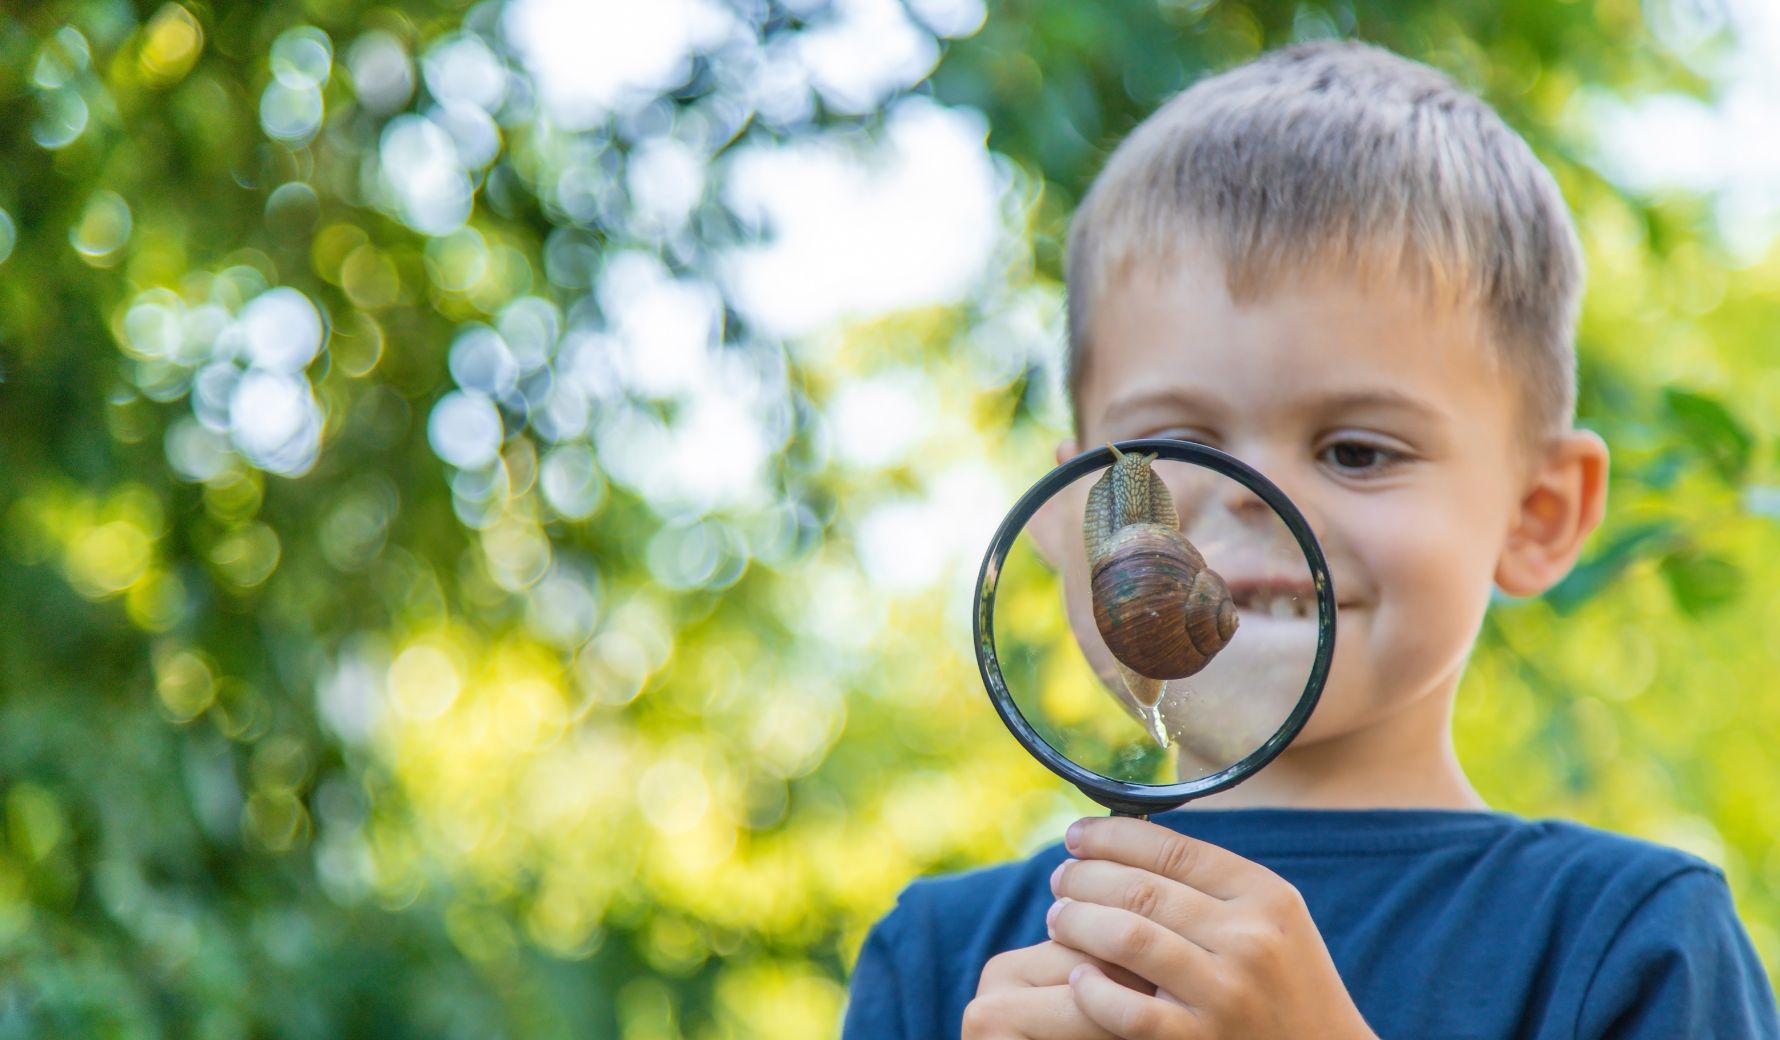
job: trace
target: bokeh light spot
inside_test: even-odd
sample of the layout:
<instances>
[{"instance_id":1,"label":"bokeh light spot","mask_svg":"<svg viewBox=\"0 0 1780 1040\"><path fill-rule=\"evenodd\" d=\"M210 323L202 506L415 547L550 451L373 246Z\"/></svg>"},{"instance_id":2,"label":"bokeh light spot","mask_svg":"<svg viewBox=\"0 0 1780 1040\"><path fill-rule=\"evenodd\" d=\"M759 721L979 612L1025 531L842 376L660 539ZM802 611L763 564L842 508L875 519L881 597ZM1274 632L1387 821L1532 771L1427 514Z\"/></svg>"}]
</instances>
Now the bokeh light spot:
<instances>
[{"instance_id":1,"label":"bokeh light spot","mask_svg":"<svg viewBox=\"0 0 1780 1040\"><path fill-rule=\"evenodd\" d=\"M287 144L298 145L305 143L320 130L324 114L324 102L320 87L310 83L291 84L282 79L276 79L268 84L261 98L260 117L262 127L269 137Z\"/></svg>"},{"instance_id":2,"label":"bokeh light spot","mask_svg":"<svg viewBox=\"0 0 1780 1040\"><path fill-rule=\"evenodd\" d=\"M176 626L185 616L188 605L188 598L184 583L177 572L152 567L142 578L128 589L125 595L125 608L130 620L144 631L155 633L165 632Z\"/></svg>"},{"instance_id":3,"label":"bokeh light spot","mask_svg":"<svg viewBox=\"0 0 1780 1040\"><path fill-rule=\"evenodd\" d=\"M591 448L584 444L569 444L552 450L545 458L541 467L540 484L547 503L561 518L582 521L597 511L605 498L605 483Z\"/></svg>"},{"instance_id":4,"label":"bokeh light spot","mask_svg":"<svg viewBox=\"0 0 1780 1040\"><path fill-rule=\"evenodd\" d=\"M393 705L402 716L415 721L428 721L436 718L445 712L457 698L462 686L462 676L452 658L435 646L423 643L405 648L390 665L388 687Z\"/></svg>"},{"instance_id":5,"label":"bokeh light spot","mask_svg":"<svg viewBox=\"0 0 1780 1040\"><path fill-rule=\"evenodd\" d=\"M308 297L293 288L279 286L254 298L243 311L240 320L245 337L248 360L260 368L277 372L296 372L302 370L320 349L323 329L321 317Z\"/></svg>"},{"instance_id":6,"label":"bokeh light spot","mask_svg":"<svg viewBox=\"0 0 1780 1040\"><path fill-rule=\"evenodd\" d=\"M526 624L528 628L541 639L560 648L572 650L586 642L593 633L599 617L597 586L592 572L568 567L560 561L553 565L544 579L531 589L527 602Z\"/></svg>"},{"instance_id":7,"label":"bokeh light spot","mask_svg":"<svg viewBox=\"0 0 1780 1040\"><path fill-rule=\"evenodd\" d=\"M260 585L269 578L276 569L281 557L281 546L278 537L270 527L260 523L250 523L226 533L212 548L210 554L211 561L229 582L240 589L248 589Z\"/></svg>"},{"instance_id":8,"label":"bokeh light spot","mask_svg":"<svg viewBox=\"0 0 1780 1040\"><path fill-rule=\"evenodd\" d=\"M311 830L311 825L306 808L293 792L282 790L255 790L248 798L243 811L243 828L248 835L272 852L287 852L306 844Z\"/></svg>"},{"instance_id":9,"label":"bokeh light spot","mask_svg":"<svg viewBox=\"0 0 1780 1040\"><path fill-rule=\"evenodd\" d=\"M88 263L97 267L109 267L116 263L125 244L129 241L133 226L132 211L121 195L108 190L101 190L94 193L83 210L80 220L70 232L70 241L77 253Z\"/></svg>"},{"instance_id":10,"label":"bokeh light spot","mask_svg":"<svg viewBox=\"0 0 1780 1040\"><path fill-rule=\"evenodd\" d=\"M391 189L393 206L401 219L415 229L429 235L444 235L461 227L470 215L472 204L471 186L451 137L437 124L419 115L402 115L390 121L383 131L380 150L382 171Z\"/></svg>"},{"instance_id":11,"label":"bokeh light spot","mask_svg":"<svg viewBox=\"0 0 1780 1040\"><path fill-rule=\"evenodd\" d=\"M487 465L497 457L503 434L500 416L486 398L478 394L454 391L443 396L433 410L428 423L429 442L442 460L463 469L476 469Z\"/></svg>"},{"instance_id":12,"label":"bokeh light spot","mask_svg":"<svg viewBox=\"0 0 1780 1040\"><path fill-rule=\"evenodd\" d=\"M281 32L270 48L269 62L272 73L279 82L291 87L318 87L327 81L332 67L333 50L331 41L325 32L312 26L296 26Z\"/></svg>"},{"instance_id":13,"label":"bokeh light spot","mask_svg":"<svg viewBox=\"0 0 1780 1040\"><path fill-rule=\"evenodd\" d=\"M498 585L509 591L519 591L529 588L540 580L550 564L553 555L551 542L537 526L525 521L511 519L492 525L482 533L482 545L491 575Z\"/></svg>"},{"instance_id":14,"label":"bokeh light spot","mask_svg":"<svg viewBox=\"0 0 1780 1040\"><path fill-rule=\"evenodd\" d=\"M153 541L148 532L136 523L124 518L91 527L77 535L70 544L68 558L69 576L76 589L90 598L98 599L115 595L127 589L144 575L151 560Z\"/></svg>"},{"instance_id":15,"label":"bokeh light spot","mask_svg":"<svg viewBox=\"0 0 1780 1040\"><path fill-rule=\"evenodd\" d=\"M385 252L368 242L351 251L341 266L340 282L348 297L355 306L366 310L376 310L398 303L401 298L401 279L396 265Z\"/></svg>"},{"instance_id":16,"label":"bokeh light spot","mask_svg":"<svg viewBox=\"0 0 1780 1040\"><path fill-rule=\"evenodd\" d=\"M40 115L32 124L32 137L36 143L48 150L58 150L66 147L78 139L87 127L90 115L88 105L76 89L62 88L42 92L38 95Z\"/></svg>"},{"instance_id":17,"label":"bokeh light spot","mask_svg":"<svg viewBox=\"0 0 1780 1040\"><path fill-rule=\"evenodd\" d=\"M473 228L463 227L449 234L437 237L427 243L424 254L428 272L439 287L452 292L467 292L483 279L489 267L489 253L483 236Z\"/></svg>"},{"instance_id":18,"label":"bokeh light spot","mask_svg":"<svg viewBox=\"0 0 1780 1040\"><path fill-rule=\"evenodd\" d=\"M177 3L166 3L146 24L138 58L139 68L144 79L153 86L164 87L177 82L187 74L195 63L203 46L204 36L200 23L186 8Z\"/></svg>"},{"instance_id":19,"label":"bokeh light spot","mask_svg":"<svg viewBox=\"0 0 1780 1040\"><path fill-rule=\"evenodd\" d=\"M320 216L320 200L314 188L304 181L294 180L281 185L268 196L265 212L268 229L278 234L294 237L305 235L313 229Z\"/></svg>"},{"instance_id":20,"label":"bokeh light spot","mask_svg":"<svg viewBox=\"0 0 1780 1040\"><path fill-rule=\"evenodd\" d=\"M507 87L507 74L503 62L475 35L459 34L443 39L433 45L422 60L423 75L430 93L442 102L467 104L488 113L496 110L505 96Z\"/></svg>"},{"instance_id":21,"label":"bokeh light spot","mask_svg":"<svg viewBox=\"0 0 1780 1040\"><path fill-rule=\"evenodd\" d=\"M413 63L405 47L397 37L382 30L370 30L358 37L347 51L346 65L360 104L374 114L385 115L397 111L407 104L415 85Z\"/></svg>"},{"instance_id":22,"label":"bokeh light spot","mask_svg":"<svg viewBox=\"0 0 1780 1040\"><path fill-rule=\"evenodd\" d=\"M450 349L448 365L454 379L461 388L493 398L501 398L511 393L517 385L519 370L507 345L499 334L486 326L472 325L459 335Z\"/></svg>"},{"instance_id":23,"label":"bokeh light spot","mask_svg":"<svg viewBox=\"0 0 1780 1040\"><path fill-rule=\"evenodd\" d=\"M194 719L208 708L216 696L216 679L214 667L203 654L189 649L157 650L154 656L156 691L164 708L176 722L185 723Z\"/></svg>"},{"instance_id":24,"label":"bokeh light spot","mask_svg":"<svg viewBox=\"0 0 1780 1040\"><path fill-rule=\"evenodd\" d=\"M233 441L247 459L261 469L287 476L297 476L309 470L319 454L321 423L319 408L307 381L296 375L251 369L236 382L229 400L229 428Z\"/></svg>"}]
</instances>

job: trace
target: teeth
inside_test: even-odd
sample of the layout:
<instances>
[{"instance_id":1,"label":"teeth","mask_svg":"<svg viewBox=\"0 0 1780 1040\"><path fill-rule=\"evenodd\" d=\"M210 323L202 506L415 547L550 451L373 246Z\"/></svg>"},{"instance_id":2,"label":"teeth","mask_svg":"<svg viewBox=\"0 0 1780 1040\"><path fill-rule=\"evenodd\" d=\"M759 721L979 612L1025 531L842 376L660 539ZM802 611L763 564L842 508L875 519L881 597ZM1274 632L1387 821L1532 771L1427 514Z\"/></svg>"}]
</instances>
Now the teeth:
<instances>
[{"instance_id":1,"label":"teeth","mask_svg":"<svg viewBox=\"0 0 1780 1040\"><path fill-rule=\"evenodd\" d=\"M1250 600L1242 609L1280 620L1299 619L1310 617L1313 606L1303 598L1284 594L1277 594Z\"/></svg>"}]
</instances>

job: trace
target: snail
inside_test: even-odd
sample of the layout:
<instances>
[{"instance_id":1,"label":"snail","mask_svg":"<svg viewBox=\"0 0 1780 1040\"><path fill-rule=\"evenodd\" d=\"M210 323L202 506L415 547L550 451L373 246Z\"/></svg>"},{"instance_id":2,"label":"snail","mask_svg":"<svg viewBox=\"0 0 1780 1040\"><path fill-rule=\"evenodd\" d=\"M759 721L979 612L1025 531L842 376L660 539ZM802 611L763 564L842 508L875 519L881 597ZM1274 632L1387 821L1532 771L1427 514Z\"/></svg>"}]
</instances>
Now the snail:
<instances>
[{"instance_id":1,"label":"snail","mask_svg":"<svg viewBox=\"0 0 1780 1040\"><path fill-rule=\"evenodd\" d=\"M1179 530L1179 521L1169 489L1150 467L1158 455L1125 454L1109 443L1116 460L1090 489L1083 525L1095 622L1132 696L1148 711L1154 708L1168 680L1185 678L1199 672L1230 641L1238 625L1238 612L1224 581Z\"/></svg>"}]
</instances>

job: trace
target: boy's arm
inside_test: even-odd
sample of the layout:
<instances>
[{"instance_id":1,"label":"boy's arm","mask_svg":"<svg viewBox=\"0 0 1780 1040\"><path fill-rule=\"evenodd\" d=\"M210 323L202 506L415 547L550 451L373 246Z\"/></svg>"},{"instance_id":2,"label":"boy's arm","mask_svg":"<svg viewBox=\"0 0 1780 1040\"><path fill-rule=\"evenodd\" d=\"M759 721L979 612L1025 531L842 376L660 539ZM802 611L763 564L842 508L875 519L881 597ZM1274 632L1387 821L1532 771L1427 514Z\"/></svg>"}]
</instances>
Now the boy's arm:
<instances>
[{"instance_id":1,"label":"boy's arm","mask_svg":"<svg viewBox=\"0 0 1780 1040\"><path fill-rule=\"evenodd\" d=\"M1583 998L1576 1036L1636 1040L1661 1037L1780 1038L1780 1016L1767 974L1738 918L1722 875L1707 866L1682 869L1661 882L1632 910L1609 945Z\"/></svg>"}]
</instances>

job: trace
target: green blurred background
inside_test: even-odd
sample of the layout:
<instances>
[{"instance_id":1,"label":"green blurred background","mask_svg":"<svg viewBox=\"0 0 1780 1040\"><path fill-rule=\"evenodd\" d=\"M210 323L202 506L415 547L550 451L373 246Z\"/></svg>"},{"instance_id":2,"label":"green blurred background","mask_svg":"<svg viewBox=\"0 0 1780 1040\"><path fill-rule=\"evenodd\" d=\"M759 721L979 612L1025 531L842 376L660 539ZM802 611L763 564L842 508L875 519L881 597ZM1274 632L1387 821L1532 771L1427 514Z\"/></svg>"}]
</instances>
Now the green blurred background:
<instances>
[{"instance_id":1,"label":"green blurred background","mask_svg":"<svg viewBox=\"0 0 1780 1040\"><path fill-rule=\"evenodd\" d=\"M835 1032L848 968L865 931L912 876L994 862L1051 841L1087 805L1023 755L986 705L969 651L968 590L990 529L1020 490L1044 472L1068 418L1056 391L1064 221L1108 150L1147 110L1195 78L1291 40L1357 35L1433 63L1492 101L1552 166L1577 215L1591 270L1581 335L1582 416L1614 449L1609 521L1578 570L1547 597L1496 605L1458 703L1457 742L1479 788L1500 809L1578 819L1682 846L1723 865L1765 962L1780 968L1780 592L1780 428L1780 81L1770 66L1780 27L1758 0L1342 0L1338 2L843 0L177 3L65 0L0 13L0 1037L817 1037Z\"/></svg>"}]
</instances>

